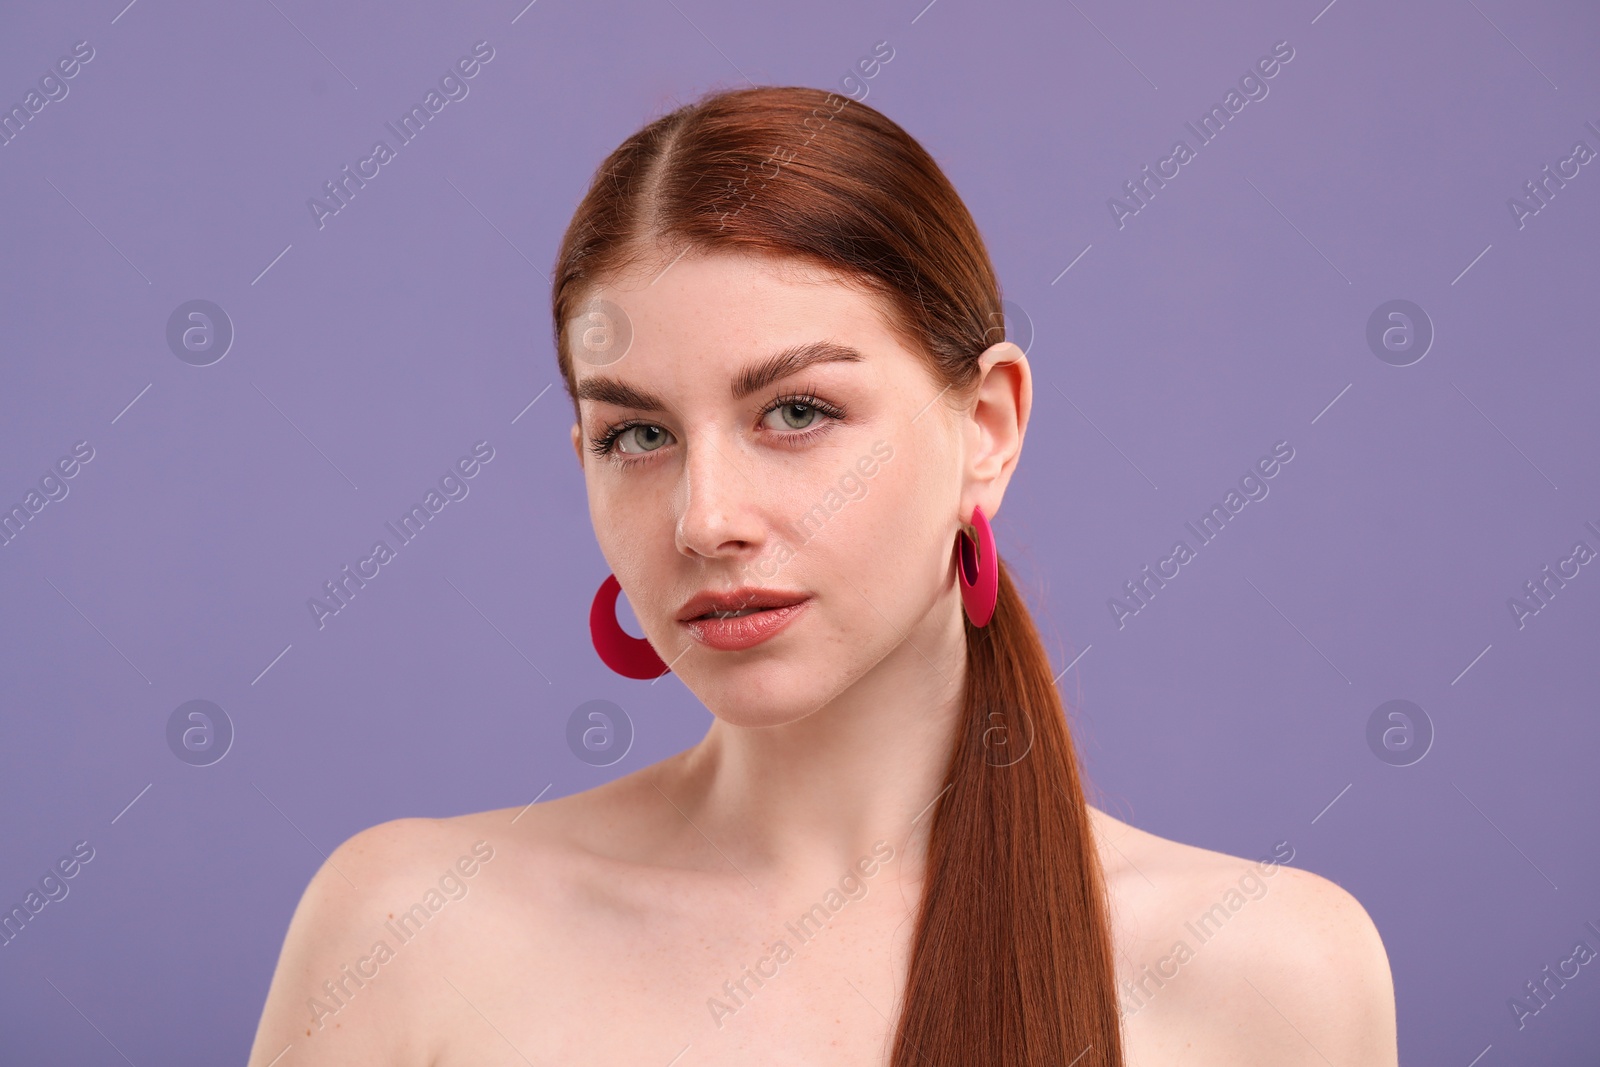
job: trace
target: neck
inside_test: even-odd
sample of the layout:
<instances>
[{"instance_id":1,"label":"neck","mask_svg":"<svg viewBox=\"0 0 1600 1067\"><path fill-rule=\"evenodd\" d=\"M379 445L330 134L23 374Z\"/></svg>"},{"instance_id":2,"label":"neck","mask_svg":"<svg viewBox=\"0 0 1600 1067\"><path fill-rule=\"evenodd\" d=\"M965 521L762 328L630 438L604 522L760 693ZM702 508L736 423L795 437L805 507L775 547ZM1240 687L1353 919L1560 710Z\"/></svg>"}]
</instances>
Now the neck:
<instances>
[{"instance_id":1,"label":"neck","mask_svg":"<svg viewBox=\"0 0 1600 1067\"><path fill-rule=\"evenodd\" d=\"M759 885L803 877L828 877L847 870L886 842L894 850L897 879L919 880L935 802L942 788L963 702L966 649L959 600L952 611L934 610L885 658L814 713L780 726L741 727L716 719L701 742L669 763L658 786L743 874Z\"/></svg>"}]
</instances>

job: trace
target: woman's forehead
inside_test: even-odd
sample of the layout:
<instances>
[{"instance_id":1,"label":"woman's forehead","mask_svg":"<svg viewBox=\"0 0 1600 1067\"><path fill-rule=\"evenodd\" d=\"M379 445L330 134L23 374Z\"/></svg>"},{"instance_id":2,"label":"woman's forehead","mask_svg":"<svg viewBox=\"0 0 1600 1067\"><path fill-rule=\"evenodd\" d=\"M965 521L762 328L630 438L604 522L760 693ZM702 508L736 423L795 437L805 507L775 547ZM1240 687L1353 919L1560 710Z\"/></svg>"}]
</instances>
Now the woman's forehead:
<instances>
[{"instance_id":1,"label":"woman's forehead","mask_svg":"<svg viewBox=\"0 0 1600 1067\"><path fill-rule=\"evenodd\" d=\"M799 260L738 253L684 255L659 266L641 267L594 289L591 297L615 303L635 321L648 317L661 327L691 331L736 331L823 313L870 320L879 309L876 296L842 275Z\"/></svg>"},{"instance_id":2,"label":"woman's forehead","mask_svg":"<svg viewBox=\"0 0 1600 1067\"><path fill-rule=\"evenodd\" d=\"M774 273L736 257L719 257L718 262L680 260L648 282L598 287L569 322L565 334L576 380L599 377L628 378L663 372L708 374L731 380L750 378L758 362L800 352L806 363L816 362L813 350L833 349L833 356L820 363L876 361L891 357L901 346L877 295L817 273L802 280ZM854 350L855 359L838 359L837 350Z\"/></svg>"}]
</instances>

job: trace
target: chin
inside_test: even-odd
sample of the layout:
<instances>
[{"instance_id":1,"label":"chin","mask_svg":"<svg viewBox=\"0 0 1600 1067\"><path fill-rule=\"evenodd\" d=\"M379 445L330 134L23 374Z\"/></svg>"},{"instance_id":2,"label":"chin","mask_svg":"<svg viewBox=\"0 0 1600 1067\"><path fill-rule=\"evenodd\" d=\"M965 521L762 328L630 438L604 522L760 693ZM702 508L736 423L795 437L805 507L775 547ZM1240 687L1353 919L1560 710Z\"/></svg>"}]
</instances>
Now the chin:
<instances>
[{"instance_id":1,"label":"chin","mask_svg":"<svg viewBox=\"0 0 1600 1067\"><path fill-rule=\"evenodd\" d=\"M763 661L717 666L697 663L692 685L687 675L683 680L716 718L732 726L757 728L787 725L810 716L827 704L848 683L844 677L831 678L837 671L837 661L820 670L802 663L769 658Z\"/></svg>"},{"instance_id":2,"label":"chin","mask_svg":"<svg viewBox=\"0 0 1600 1067\"><path fill-rule=\"evenodd\" d=\"M769 728L785 726L802 720L819 709L813 707L794 709L774 709L768 708L753 712L746 706L737 706L731 705L725 708L713 708L712 712L715 718L730 726L745 728Z\"/></svg>"}]
</instances>

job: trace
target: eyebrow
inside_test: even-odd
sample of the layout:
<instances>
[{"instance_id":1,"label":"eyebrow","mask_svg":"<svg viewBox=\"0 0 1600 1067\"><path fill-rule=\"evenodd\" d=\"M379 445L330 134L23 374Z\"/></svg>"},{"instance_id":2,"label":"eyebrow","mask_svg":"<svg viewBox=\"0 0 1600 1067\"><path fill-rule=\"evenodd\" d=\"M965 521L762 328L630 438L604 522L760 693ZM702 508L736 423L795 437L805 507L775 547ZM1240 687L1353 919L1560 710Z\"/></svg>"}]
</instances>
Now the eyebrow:
<instances>
[{"instance_id":1,"label":"eyebrow","mask_svg":"<svg viewBox=\"0 0 1600 1067\"><path fill-rule=\"evenodd\" d=\"M865 355L852 347L829 341L816 341L791 346L744 368L730 383L730 396L735 400L741 400L789 376L814 365L832 362L865 362ZM668 405L657 395L610 377L595 376L582 379L576 386L576 398L647 411L666 411Z\"/></svg>"}]
</instances>

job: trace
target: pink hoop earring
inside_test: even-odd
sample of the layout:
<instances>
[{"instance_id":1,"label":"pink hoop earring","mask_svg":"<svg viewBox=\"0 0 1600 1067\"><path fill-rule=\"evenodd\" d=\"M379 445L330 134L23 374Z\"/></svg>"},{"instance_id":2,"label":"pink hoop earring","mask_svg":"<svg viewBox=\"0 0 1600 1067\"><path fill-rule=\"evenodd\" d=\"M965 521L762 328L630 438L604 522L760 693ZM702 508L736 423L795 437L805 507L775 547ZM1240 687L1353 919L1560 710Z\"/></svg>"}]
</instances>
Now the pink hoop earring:
<instances>
[{"instance_id":1,"label":"pink hoop earring","mask_svg":"<svg viewBox=\"0 0 1600 1067\"><path fill-rule=\"evenodd\" d=\"M965 611L974 626L983 627L990 621L997 601L999 562L991 527L980 507L974 506L970 524L976 534L976 540L963 528L958 532L957 545L958 578Z\"/></svg>"},{"instance_id":2,"label":"pink hoop earring","mask_svg":"<svg viewBox=\"0 0 1600 1067\"><path fill-rule=\"evenodd\" d=\"M668 673L670 668L657 654L647 640L631 636L617 623L615 609L621 585L612 573L601 585L592 603L590 622L593 643L602 661L618 674L635 679L653 679Z\"/></svg>"}]
</instances>

